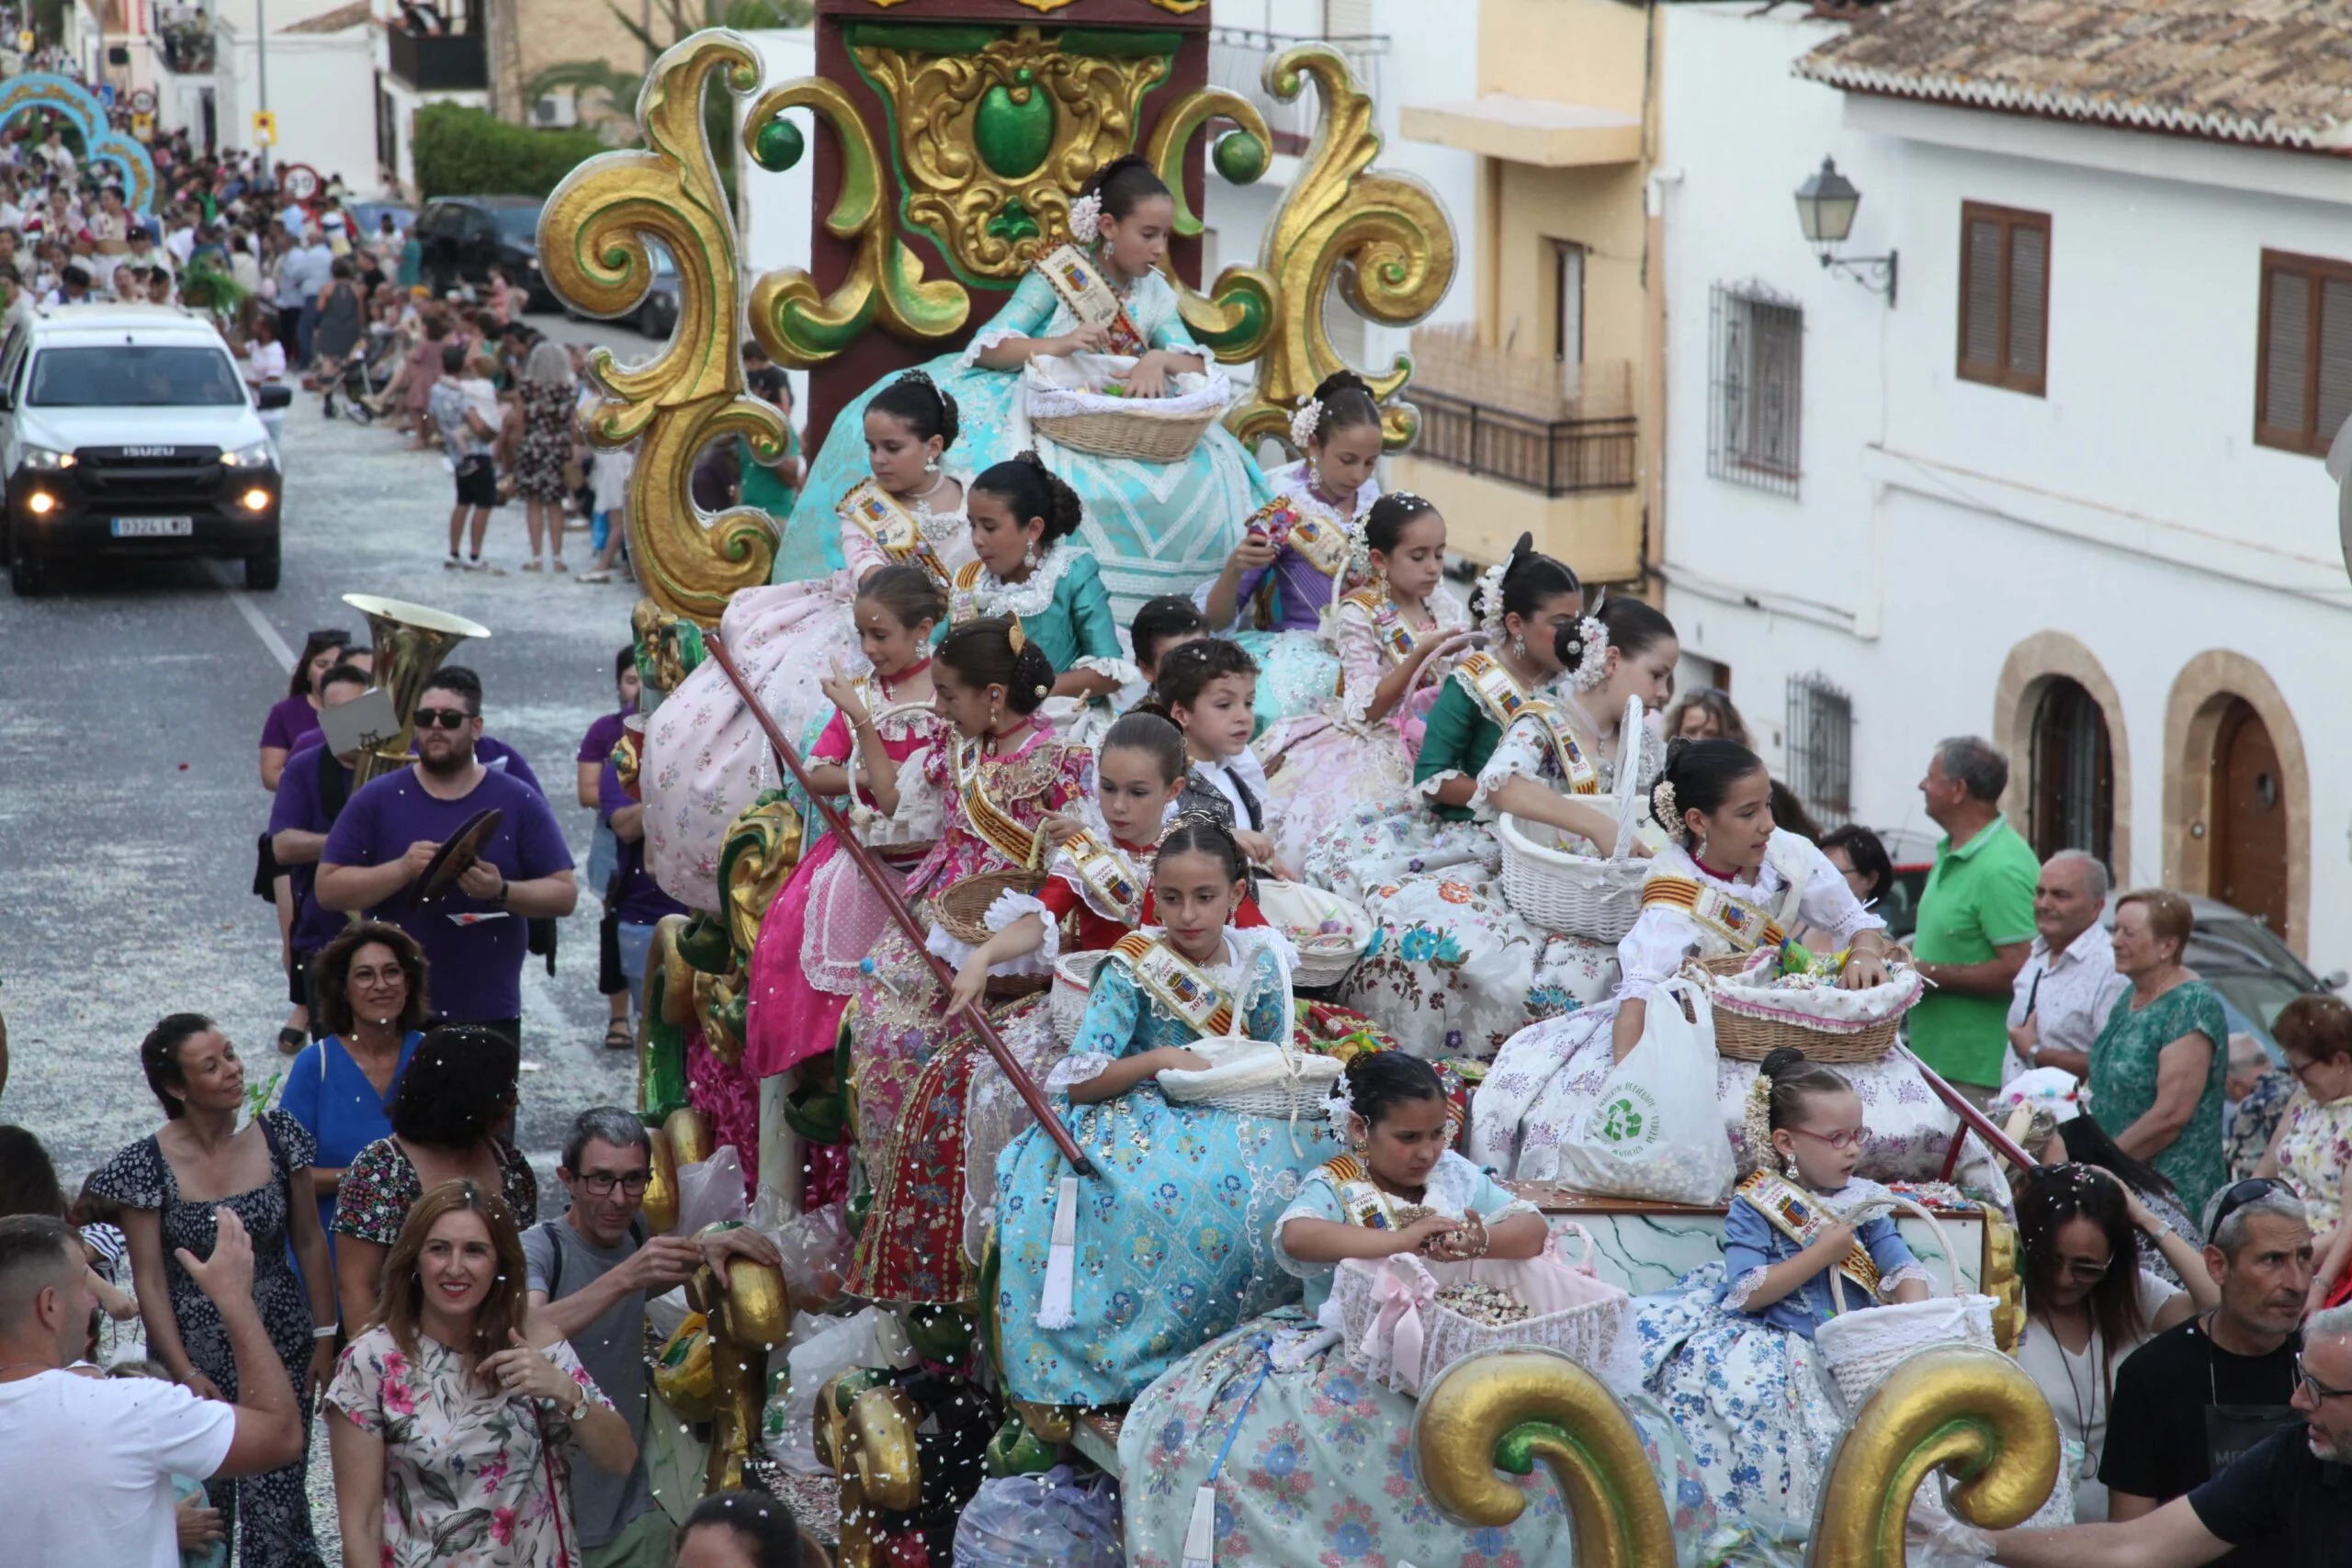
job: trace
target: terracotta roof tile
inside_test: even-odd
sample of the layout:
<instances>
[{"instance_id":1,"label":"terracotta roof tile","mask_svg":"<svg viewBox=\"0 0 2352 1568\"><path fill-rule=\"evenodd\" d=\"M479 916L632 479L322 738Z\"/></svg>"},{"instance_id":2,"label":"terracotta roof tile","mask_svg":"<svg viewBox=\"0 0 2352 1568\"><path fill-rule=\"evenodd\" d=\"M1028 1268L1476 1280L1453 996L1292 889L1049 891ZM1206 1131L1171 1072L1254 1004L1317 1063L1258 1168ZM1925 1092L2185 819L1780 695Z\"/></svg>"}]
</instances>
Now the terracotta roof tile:
<instances>
[{"instance_id":1,"label":"terracotta roof tile","mask_svg":"<svg viewBox=\"0 0 2352 1568\"><path fill-rule=\"evenodd\" d=\"M2352 153L2352 5L2346 0L1900 0L1860 14L1849 31L1798 61L1796 74L1850 91L1911 97L1994 110L2176 132L2245 143Z\"/></svg>"}]
</instances>

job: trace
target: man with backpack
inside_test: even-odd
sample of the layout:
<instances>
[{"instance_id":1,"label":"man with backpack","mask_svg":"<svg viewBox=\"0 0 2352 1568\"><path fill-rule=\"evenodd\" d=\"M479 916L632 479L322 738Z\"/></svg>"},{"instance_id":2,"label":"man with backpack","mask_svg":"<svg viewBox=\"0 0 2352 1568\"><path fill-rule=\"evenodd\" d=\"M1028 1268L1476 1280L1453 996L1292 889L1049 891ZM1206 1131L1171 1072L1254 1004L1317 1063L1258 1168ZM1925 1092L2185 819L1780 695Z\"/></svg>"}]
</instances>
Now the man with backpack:
<instances>
[{"instance_id":1,"label":"man with backpack","mask_svg":"<svg viewBox=\"0 0 2352 1568\"><path fill-rule=\"evenodd\" d=\"M639 1456L628 1473L612 1476L587 1465L574 1467L571 1482L574 1521L586 1568L667 1568L672 1529L651 1496L643 1444L650 1396L645 1350L645 1302L687 1281L706 1262L722 1273L734 1257L774 1266L779 1256L765 1235L746 1227L716 1232L697 1240L650 1235L641 1210L652 1170L650 1134L634 1112L606 1106L582 1111L567 1134L558 1175L572 1200L565 1218L536 1224L524 1233L531 1312L536 1319L562 1334L597 1384L628 1422Z\"/></svg>"}]
</instances>

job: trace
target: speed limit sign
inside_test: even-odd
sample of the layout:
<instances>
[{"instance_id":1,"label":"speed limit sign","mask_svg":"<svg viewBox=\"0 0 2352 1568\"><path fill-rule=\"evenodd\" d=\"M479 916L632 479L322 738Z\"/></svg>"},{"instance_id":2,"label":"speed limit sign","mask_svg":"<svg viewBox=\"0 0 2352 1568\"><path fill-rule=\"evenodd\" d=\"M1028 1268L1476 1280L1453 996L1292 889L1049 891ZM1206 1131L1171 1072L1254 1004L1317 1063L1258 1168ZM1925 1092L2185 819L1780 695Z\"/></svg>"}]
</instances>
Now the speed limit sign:
<instances>
[{"instance_id":1,"label":"speed limit sign","mask_svg":"<svg viewBox=\"0 0 2352 1568\"><path fill-rule=\"evenodd\" d=\"M281 171L281 184L285 194L296 202L308 202L317 195L322 186L321 178L315 170L304 164L287 164Z\"/></svg>"},{"instance_id":2,"label":"speed limit sign","mask_svg":"<svg viewBox=\"0 0 2352 1568\"><path fill-rule=\"evenodd\" d=\"M156 101L154 93L151 88L141 87L133 91L130 97L130 107L134 113L149 114L153 112Z\"/></svg>"}]
</instances>

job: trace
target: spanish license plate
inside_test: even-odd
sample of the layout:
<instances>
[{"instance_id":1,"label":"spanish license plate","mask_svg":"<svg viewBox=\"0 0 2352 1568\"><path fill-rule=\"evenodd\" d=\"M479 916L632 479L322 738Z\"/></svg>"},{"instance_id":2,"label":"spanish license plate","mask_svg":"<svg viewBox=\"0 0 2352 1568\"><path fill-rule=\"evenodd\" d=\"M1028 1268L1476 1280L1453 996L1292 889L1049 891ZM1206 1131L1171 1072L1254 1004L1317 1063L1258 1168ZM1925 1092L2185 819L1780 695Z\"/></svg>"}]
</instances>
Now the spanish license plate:
<instances>
[{"instance_id":1,"label":"spanish license plate","mask_svg":"<svg viewBox=\"0 0 2352 1568\"><path fill-rule=\"evenodd\" d=\"M192 536L193 519L188 516L117 518L112 521L111 531L113 536L119 538L153 537L184 537Z\"/></svg>"}]
</instances>

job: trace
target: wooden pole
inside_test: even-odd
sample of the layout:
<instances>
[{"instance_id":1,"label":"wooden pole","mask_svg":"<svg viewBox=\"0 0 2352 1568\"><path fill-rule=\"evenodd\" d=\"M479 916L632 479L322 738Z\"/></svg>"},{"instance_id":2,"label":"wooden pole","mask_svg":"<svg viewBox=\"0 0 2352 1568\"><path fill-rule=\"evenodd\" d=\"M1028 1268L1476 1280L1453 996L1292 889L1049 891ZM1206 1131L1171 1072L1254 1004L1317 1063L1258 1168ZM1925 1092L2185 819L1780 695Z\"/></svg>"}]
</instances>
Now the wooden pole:
<instances>
[{"instance_id":1,"label":"wooden pole","mask_svg":"<svg viewBox=\"0 0 2352 1568\"><path fill-rule=\"evenodd\" d=\"M1928 1087L1955 1112L1961 1123L1948 1150L1943 1168L1943 1179L1949 1180L1954 1173L1967 1133L1975 1132L1996 1154L2021 1169L2034 1169L2039 1163L2005 1134L1992 1121L1906 1046L1898 1044L1895 1049L1917 1069Z\"/></svg>"},{"instance_id":2,"label":"wooden pole","mask_svg":"<svg viewBox=\"0 0 2352 1568\"><path fill-rule=\"evenodd\" d=\"M775 751L808 795L812 807L886 907L888 916L926 962L944 992L956 977L944 961L926 948L924 931L891 879L831 803L812 787L804 763L750 686L715 631L705 630L705 645L763 730ZM962 1010L971 1027L1041 1126L1078 1173L1090 1178L1097 1172L1047 1103L1041 1090L1014 1057L978 1004Z\"/></svg>"}]
</instances>

